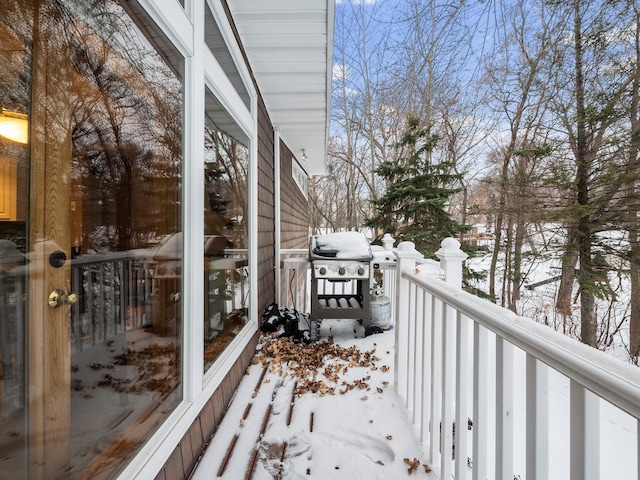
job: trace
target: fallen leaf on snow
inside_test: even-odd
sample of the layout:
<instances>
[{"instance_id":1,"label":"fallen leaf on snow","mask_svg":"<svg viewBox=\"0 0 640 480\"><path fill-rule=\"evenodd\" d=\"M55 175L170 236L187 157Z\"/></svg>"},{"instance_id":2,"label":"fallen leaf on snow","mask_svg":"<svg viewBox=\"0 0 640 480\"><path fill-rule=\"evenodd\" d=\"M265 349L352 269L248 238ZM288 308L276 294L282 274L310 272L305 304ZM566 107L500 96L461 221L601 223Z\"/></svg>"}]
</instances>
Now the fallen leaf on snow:
<instances>
[{"instance_id":1,"label":"fallen leaf on snow","mask_svg":"<svg viewBox=\"0 0 640 480\"><path fill-rule=\"evenodd\" d=\"M416 458L415 457L412 461L408 458L404 458L404 462L409 466L408 471L409 475L416 471L420 465L420 461Z\"/></svg>"}]
</instances>

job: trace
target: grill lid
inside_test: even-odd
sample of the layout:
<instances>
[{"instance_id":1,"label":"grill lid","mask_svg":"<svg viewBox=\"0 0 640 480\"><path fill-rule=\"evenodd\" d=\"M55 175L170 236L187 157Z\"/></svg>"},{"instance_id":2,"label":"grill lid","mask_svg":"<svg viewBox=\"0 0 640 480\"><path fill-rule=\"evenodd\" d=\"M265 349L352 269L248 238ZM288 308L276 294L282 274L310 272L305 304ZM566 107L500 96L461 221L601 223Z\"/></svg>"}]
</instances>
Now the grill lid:
<instances>
[{"instance_id":1,"label":"grill lid","mask_svg":"<svg viewBox=\"0 0 640 480\"><path fill-rule=\"evenodd\" d=\"M371 261L372 257L371 248L368 241L364 235L358 232L339 232L330 234L310 236L309 255L311 260L322 259L327 259L365 261Z\"/></svg>"}]
</instances>

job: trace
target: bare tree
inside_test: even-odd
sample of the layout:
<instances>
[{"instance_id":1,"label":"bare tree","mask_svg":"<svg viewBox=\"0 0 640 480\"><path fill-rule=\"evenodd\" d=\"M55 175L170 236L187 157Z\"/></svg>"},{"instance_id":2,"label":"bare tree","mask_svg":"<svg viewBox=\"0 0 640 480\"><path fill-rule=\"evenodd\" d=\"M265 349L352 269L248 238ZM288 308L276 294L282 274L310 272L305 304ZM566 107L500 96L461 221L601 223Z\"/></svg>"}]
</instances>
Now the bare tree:
<instances>
[{"instance_id":1,"label":"bare tree","mask_svg":"<svg viewBox=\"0 0 640 480\"><path fill-rule=\"evenodd\" d=\"M454 5L434 0L425 5L419 1L393 2L392 8L386 3L343 2L336 17L334 94L330 155L336 162L333 167L334 177L318 180L318 185L335 180L343 183L347 200L341 213L345 221L332 218L331 223L340 228L352 229L360 227L364 219L373 217L372 202L380 198L388 186L374 173L378 166L405 153L394 148L403 132L408 114L416 116L441 136L448 135L447 145L432 153L454 163L454 173L466 171L474 148L479 145L478 137L481 124L471 107L463 111L464 106L478 105L477 101L463 98L468 91L461 82L463 71L467 81L472 81L477 70L466 71L473 51L468 32L471 27L462 20L470 11L471 5L464 2ZM324 200L314 198L313 203L323 209Z\"/></svg>"},{"instance_id":2,"label":"bare tree","mask_svg":"<svg viewBox=\"0 0 640 480\"><path fill-rule=\"evenodd\" d=\"M504 229L510 222L505 218L509 191L510 167L516 156L517 151L527 145L535 145L535 139L526 139L543 119L545 109L543 105L549 94L544 81L541 76L549 62L553 44L557 41L558 31L552 27L549 17L553 18L558 13L554 8L546 9L544 4L533 6L528 2L521 0L511 8L505 8L500 11L500 23L504 29L498 37L503 39L499 53L491 58L487 65L486 81L491 84L494 95L493 102L508 124L507 141L505 146L499 149L501 160L501 169L498 178L494 234L494 245L489 276L489 294L495 297L496 293L495 283L497 265L502 246ZM516 277L516 289L519 281ZM539 13L534 15L536 8Z\"/></svg>"},{"instance_id":3,"label":"bare tree","mask_svg":"<svg viewBox=\"0 0 640 480\"><path fill-rule=\"evenodd\" d=\"M629 237L630 251L629 255L631 287L630 298L630 336L629 343L631 356L637 364L640 353L640 240L639 231L640 223L638 218L640 187L638 178L640 169L640 7L633 1L631 26L633 32L631 46L635 61L630 63L635 66L631 72L632 80L629 110L630 126L630 134L629 151L627 167L628 180L627 187L628 196L631 200L628 212L628 224L627 229Z\"/></svg>"},{"instance_id":4,"label":"bare tree","mask_svg":"<svg viewBox=\"0 0 640 480\"><path fill-rule=\"evenodd\" d=\"M554 80L559 87L553 106L561 122L574 163L575 177L571 185L572 194L563 213L568 233L563 265L563 278L556 305L562 313L568 314L572 282L577 279L580 297L581 341L594 347L598 345L596 298L610 296L610 287L602 273L602 251L613 248L595 237L602 231L620 228L623 220L620 214L631 199L621 194L619 186L625 183L624 158L621 149L624 143L619 132L628 130L621 123L623 102L634 77L620 68L615 68L613 60L619 54L620 44L609 34L619 20L619 6L625 11L623 3L607 2L597 4L575 0L566 9L571 12L573 29L569 42L557 45L562 62L558 64L558 75Z\"/></svg>"}]
</instances>

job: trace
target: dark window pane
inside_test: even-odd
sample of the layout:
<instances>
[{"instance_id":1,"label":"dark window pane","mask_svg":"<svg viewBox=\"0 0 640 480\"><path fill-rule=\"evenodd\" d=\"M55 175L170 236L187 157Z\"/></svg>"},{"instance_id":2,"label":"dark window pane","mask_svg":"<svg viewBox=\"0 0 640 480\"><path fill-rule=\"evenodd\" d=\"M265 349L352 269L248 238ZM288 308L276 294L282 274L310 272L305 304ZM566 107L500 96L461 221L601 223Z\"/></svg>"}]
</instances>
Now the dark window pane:
<instances>
[{"instance_id":1,"label":"dark window pane","mask_svg":"<svg viewBox=\"0 0 640 480\"><path fill-rule=\"evenodd\" d=\"M210 367L218 356L230 343L246 322L249 298L248 235L248 202L247 183L249 150L247 138L211 92L207 91L205 110L205 160L204 171L205 193L204 205L205 243L205 283L204 354L205 370Z\"/></svg>"}]
</instances>

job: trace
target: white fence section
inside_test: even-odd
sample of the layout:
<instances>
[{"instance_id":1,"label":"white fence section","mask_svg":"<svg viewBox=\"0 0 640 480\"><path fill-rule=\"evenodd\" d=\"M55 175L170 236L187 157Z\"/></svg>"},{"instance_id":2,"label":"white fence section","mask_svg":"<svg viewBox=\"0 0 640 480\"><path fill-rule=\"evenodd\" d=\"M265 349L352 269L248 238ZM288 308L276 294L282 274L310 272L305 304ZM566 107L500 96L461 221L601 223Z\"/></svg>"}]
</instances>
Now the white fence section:
<instances>
[{"instance_id":1,"label":"white fence section","mask_svg":"<svg viewBox=\"0 0 640 480\"><path fill-rule=\"evenodd\" d=\"M425 260L409 241L392 250L397 261L382 261L377 269L372 269L373 280L382 283L392 303L395 333L395 388L406 407L424 451L423 463L428 463L440 479L506 480L587 479L640 479L640 369L558 333L545 326L462 291L462 263L466 257L455 238L444 240L438 253L439 263ZM294 306L309 313L310 264L306 258L306 251L283 251L283 281L282 306ZM392 252L390 244L376 254ZM286 261L291 255L300 257Z\"/></svg>"},{"instance_id":2,"label":"white fence section","mask_svg":"<svg viewBox=\"0 0 640 480\"><path fill-rule=\"evenodd\" d=\"M441 479L529 479L568 478L572 480L622 478L639 479L640 370L630 365L466 292L461 289L462 262L466 256L455 239L446 239L437 253L440 261L440 272L423 272L415 261L419 256L410 242L398 245L396 316L396 389L406 406L422 441L427 460ZM611 423L604 412L615 411L624 417L623 430L627 431L630 441L616 437L606 439L600 429ZM566 405L560 405L561 392L554 396L549 384L552 377L566 379ZM606 458L612 443L623 452L624 464ZM601 465L602 458L609 460L609 466Z\"/></svg>"}]
</instances>

